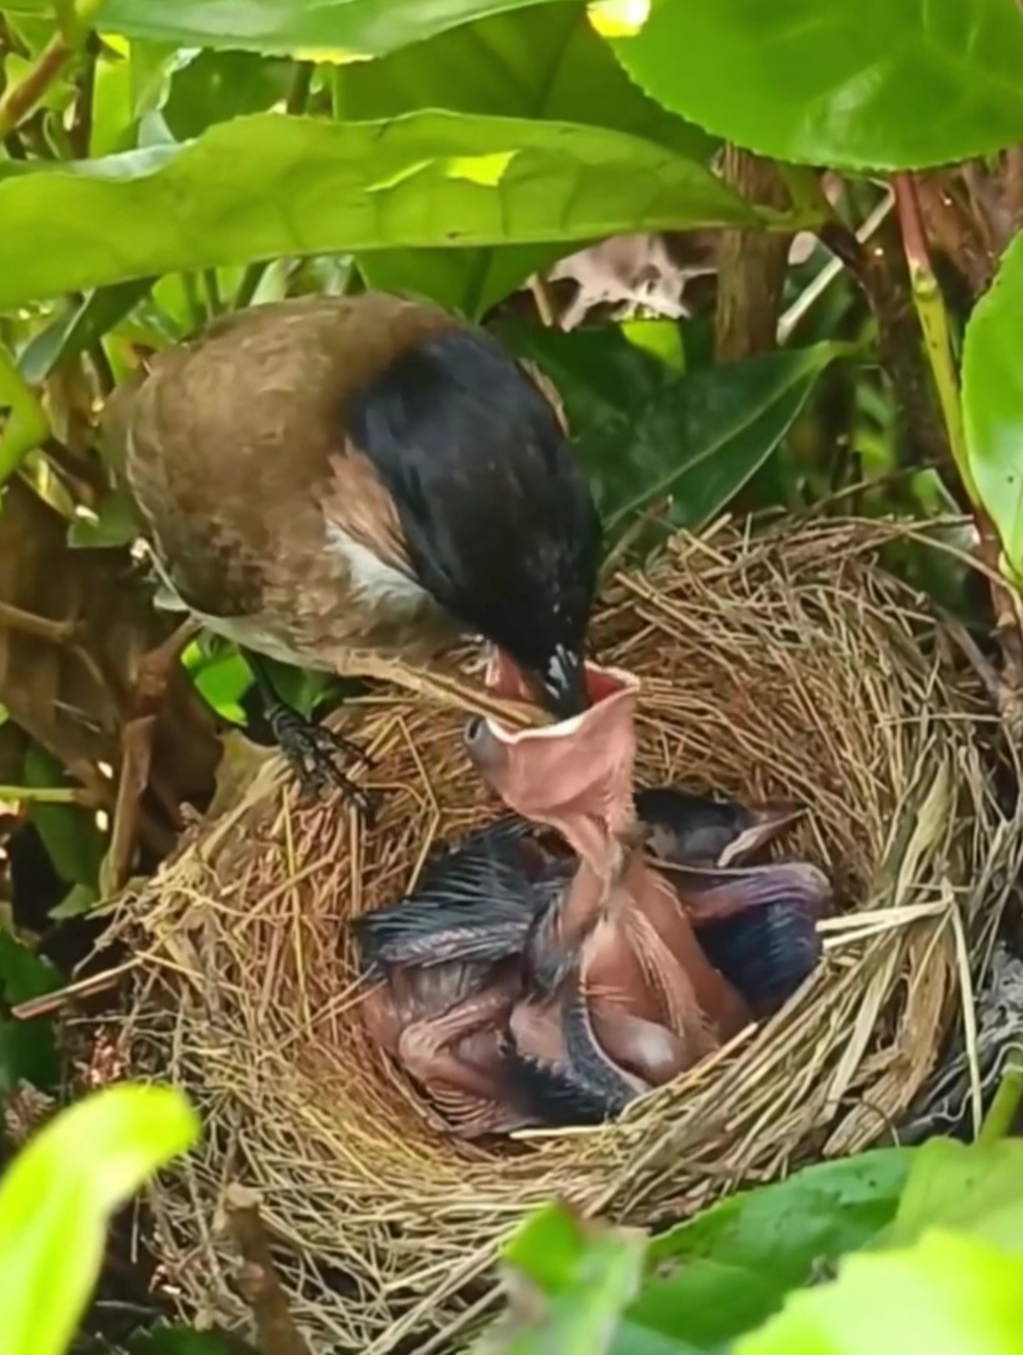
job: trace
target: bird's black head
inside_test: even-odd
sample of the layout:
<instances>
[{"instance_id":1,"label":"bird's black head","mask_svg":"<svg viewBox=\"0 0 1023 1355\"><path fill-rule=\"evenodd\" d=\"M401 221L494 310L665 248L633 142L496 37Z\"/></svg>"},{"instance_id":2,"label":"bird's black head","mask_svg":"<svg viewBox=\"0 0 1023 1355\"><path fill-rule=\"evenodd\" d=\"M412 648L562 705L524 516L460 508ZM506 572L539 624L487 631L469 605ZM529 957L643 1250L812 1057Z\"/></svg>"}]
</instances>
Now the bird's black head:
<instances>
[{"instance_id":1,"label":"bird's black head","mask_svg":"<svg viewBox=\"0 0 1023 1355\"><path fill-rule=\"evenodd\" d=\"M554 409L528 374L485 331L454 326L429 335L396 357L380 377L348 399L345 415L350 437L372 462L395 503L412 565L421 583L467 630L483 635L514 661L546 708L560 720L586 709L584 641L596 588L600 556L600 523L587 481L568 445Z\"/></svg>"}]
</instances>

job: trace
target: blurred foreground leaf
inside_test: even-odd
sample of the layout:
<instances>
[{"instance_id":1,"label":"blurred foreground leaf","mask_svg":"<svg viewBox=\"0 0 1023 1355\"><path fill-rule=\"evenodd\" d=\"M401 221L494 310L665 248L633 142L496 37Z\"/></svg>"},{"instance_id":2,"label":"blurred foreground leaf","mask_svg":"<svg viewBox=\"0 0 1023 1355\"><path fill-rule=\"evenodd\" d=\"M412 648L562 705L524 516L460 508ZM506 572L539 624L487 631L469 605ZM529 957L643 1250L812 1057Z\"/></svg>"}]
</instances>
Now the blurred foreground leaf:
<instances>
[{"instance_id":1,"label":"blurred foreground leaf","mask_svg":"<svg viewBox=\"0 0 1023 1355\"><path fill-rule=\"evenodd\" d=\"M836 1282L797 1292L762 1329L739 1340L733 1355L875 1355L889 1351L904 1355L1019 1355L1023 1350L1023 1259L1007 1256L989 1245L935 1229L926 1233L911 1250L851 1255L842 1264Z\"/></svg>"},{"instance_id":2,"label":"blurred foreground leaf","mask_svg":"<svg viewBox=\"0 0 1023 1355\"><path fill-rule=\"evenodd\" d=\"M656 0L631 6L609 0L594 7L595 23L611 32L607 19L626 13L612 45L627 71L641 87L667 107L737 144L782 160L860 170L919 168L986 154L1023 139L1023 14L1015 0L864 0L792 0L772 5L759 0Z\"/></svg>"},{"instance_id":3,"label":"blurred foreground leaf","mask_svg":"<svg viewBox=\"0 0 1023 1355\"><path fill-rule=\"evenodd\" d=\"M62 1355L95 1283L101 1262L108 1216L141 1186L148 1176L194 1142L198 1132L198 1119L182 1094L170 1088L123 1085L103 1090L57 1116L20 1152L0 1182L0 1302L4 1315L4 1355Z\"/></svg>"},{"instance_id":4,"label":"blurred foreground leaf","mask_svg":"<svg viewBox=\"0 0 1023 1355\"><path fill-rule=\"evenodd\" d=\"M507 245L593 238L625 231L717 223L746 224L759 220L754 212L698 163L638 137L582 125L425 111L387 122L336 124L309 118L255 115L216 125L196 141L72 164L0 162L0 308L35 298L173 271L249 262L281 255L428 245Z\"/></svg>"},{"instance_id":5,"label":"blurred foreground leaf","mask_svg":"<svg viewBox=\"0 0 1023 1355\"><path fill-rule=\"evenodd\" d=\"M109 0L101 16L101 31L177 45L231 48L336 61L385 53L488 14L519 9L552 0L402 0L219 0ZM49 13L51 0L13 0L4 7L14 14Z\"/></svg>"},{"instance_id":6,"label":"blurred foreground leaf","mask_svg":"<svg viewBox=\"0 0 1023 1355\"><path fill-rule=\"evenodd\" d=\"M179 1326L159 1325L146 1332L135 1335L128 1344L127 1355L240 1355L244 1352L251 1352L255 1355L253 1348L236 1336L224 1336L211 1332L200 1332Z\"/></svg>"},{"instance_id":7,"label":"blurred foreground leaf","mask_svg":"<svg viewBox=\"0 0 1023 1355\"><path fill-rule=\"evenodd\" d=\"M534 1291L537 1299L528 1306L540 1308L538 1319L519 1314L512 1302L510 1337L503 1348L507 1355L603 1355L610 1349L624 1309L638 1288L647 1241L641 1232L582 1222L564 1208L553 1205L536 1213L504 1248L504 1263L520 1275Z\"/></svg>"},{"instance_id":8,"label":"blurred foreground leaf","mask_svg":"<svg viewBox=\"0 0 1023 1355\"><path fill-rule=\"evenodd\" d=\"M809 1281L844 1255L869 1243L894 1217L915 1156L912 1150L884 1149L806 1168L783 1181L732 1196L652 1240L647 1258L653 1270L627 1314L638 1324L685 1341L701 1351L711 1351L743 1334L778 1310L786 1294Z\"/></svg>"},{"instance_id":9,"label":"blurred foreground leaf","mask_svg":"<svg viewBox=\"0 0 1023 1355\"><path fill-rule=\"evenodd\" d=\"M1023 233L1016 238L1005 253L992 289L977 303L966 328L962 369L962 392L967 460L981 500L996 525L1007 561L1016 576L1023 576L1023 360Z\"/></svg>"},{"instance_id":10,"label":"blurred foreground leaf","mask_svg":"<svg viewBox=\"0 0 1023 1355\"><path fill-rule=\"evenodd\" d=\"M899 1209L892 1223L879 1240L886 1246L901 1246L915 1241L929 1226L947 1228L992 1243L1007 1252L1023 1256L1023 1140L1008 1139L987 1145L966 1145L953 1140L936 1138L916 1149Z\"/></svg>"}]
</instances>

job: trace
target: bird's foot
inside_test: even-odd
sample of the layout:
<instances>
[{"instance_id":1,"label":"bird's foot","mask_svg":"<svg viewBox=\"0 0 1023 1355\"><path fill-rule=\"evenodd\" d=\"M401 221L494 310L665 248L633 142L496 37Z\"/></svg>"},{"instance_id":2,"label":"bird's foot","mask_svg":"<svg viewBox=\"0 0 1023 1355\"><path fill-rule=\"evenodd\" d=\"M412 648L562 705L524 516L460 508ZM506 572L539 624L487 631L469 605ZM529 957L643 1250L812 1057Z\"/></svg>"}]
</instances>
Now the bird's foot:
<instances>
[{"instance_id":1,"label":"bird's foot","mask_svg":"<svg viewBox=\"0 0 1023 1355\"><path fill-rule=\"evenodd\" d=\"M342 761L355 761L368 768L373 765L372 759L355 743L325 726L315 724L284 703L277 701L268 710L268 718L275 737L297 776L303 796L309 799L323 798L331 786L341 791L345 798L355 804L369 824L373 823L377 805L373 795L354 781L338 763Z\"/></svg>"}]
</instances>

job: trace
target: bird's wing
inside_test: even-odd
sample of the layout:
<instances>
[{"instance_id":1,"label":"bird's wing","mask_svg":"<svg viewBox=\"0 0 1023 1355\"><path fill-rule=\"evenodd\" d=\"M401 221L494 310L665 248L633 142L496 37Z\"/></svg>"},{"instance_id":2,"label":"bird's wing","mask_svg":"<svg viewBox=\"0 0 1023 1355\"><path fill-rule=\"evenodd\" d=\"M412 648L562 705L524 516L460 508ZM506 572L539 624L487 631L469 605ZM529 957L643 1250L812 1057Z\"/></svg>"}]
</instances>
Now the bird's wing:
<instances>
[{"instance_id":1,"label":"bird's wing","mask_svg":"<svg viewBox=\"0 0 1023 1355\"><path fill-rule=\"evenodd\" d=\"M345 405L351 391L371 380L419 331L450 322L441 311L373 293L359 297L307 297L255 308L216 321L194 339L157 355L146 378L110 405L109 436L151 538L182 598L196 610L222 617L253 616L260 611L268 576L285 549L300 577L304 560L319 561L326 555L324 501L331 496L337 460L348 463L348 516L378 511L387 525L378 481L350 451ZM349 565L339 556L337 567L343 576Z\"/></svg>"},{"instance_id":2,"label":"bird's wing","mask_svg":"<svg viewBox=\"0 0 1023 1355\"><path fill-rule=\"evenodd\" d=\"M547 896L541 890L538 894L513 851L529 828L522 821L504 819L472 834L460 847L432 863L415 890L404 899L356 919L354 926L365 963L433 963L449 959L497 960L521 952L536 912Z\"/></svg>"}]
</instances>

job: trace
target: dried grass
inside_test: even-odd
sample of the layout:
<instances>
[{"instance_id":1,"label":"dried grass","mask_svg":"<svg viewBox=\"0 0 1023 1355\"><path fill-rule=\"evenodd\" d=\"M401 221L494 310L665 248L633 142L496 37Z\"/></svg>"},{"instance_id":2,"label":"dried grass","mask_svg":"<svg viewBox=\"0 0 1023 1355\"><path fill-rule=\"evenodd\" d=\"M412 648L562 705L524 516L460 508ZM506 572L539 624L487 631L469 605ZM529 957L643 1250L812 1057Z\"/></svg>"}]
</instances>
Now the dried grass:
<instances>
[{"instance_id":1,"label":"dried grass","mask_svg":"<svg viewBox=\"0 0 1023 1355\"><path fill-rule=\"evenodd\" d=\"M809 1156L844 1154L868 1144L898 1120L928 1073L962 987L961 945L987 935L1021 863L1023 821L998 813L985 762L996 728L972 694L954 682L943 643L923 604L872 562L898 528L842 521L760 536L677 537L646 573L615 576L595 626L597 653L642 675L640 768L644 781L680 781L724 792L794 795L812 808L798 846L836 878L843 915L826 923L827 963L780 1014L677 1082L646 1097L609 1129L528 1134L496 1151L452 1141L431 1124L429 1110L368 1040L352 1010L357 990L344 920L407 890L431 844L493 813L461 750L462 710L417 698L370 702L354 718L379 760L375 783L391 792L378 829L367 834L334 804L299 810L275 762L236 805L177 855L117 922L141 934L142 962L124 1040L133 1069L177 1082L201 1105L207 1127L202 1147L152 1192L164 1260L187 1312L244 1323L218 1215L229 1182L259 1189L296 1316L317 1351L348 1349L380 1355L412 1342L422 1354L451 1345L489 1310L493 1245L531 1205L556 1193L614 1218L651 1226L680 1216L737 1184L774 1178Z\"/></svg>"}]
</instances>

